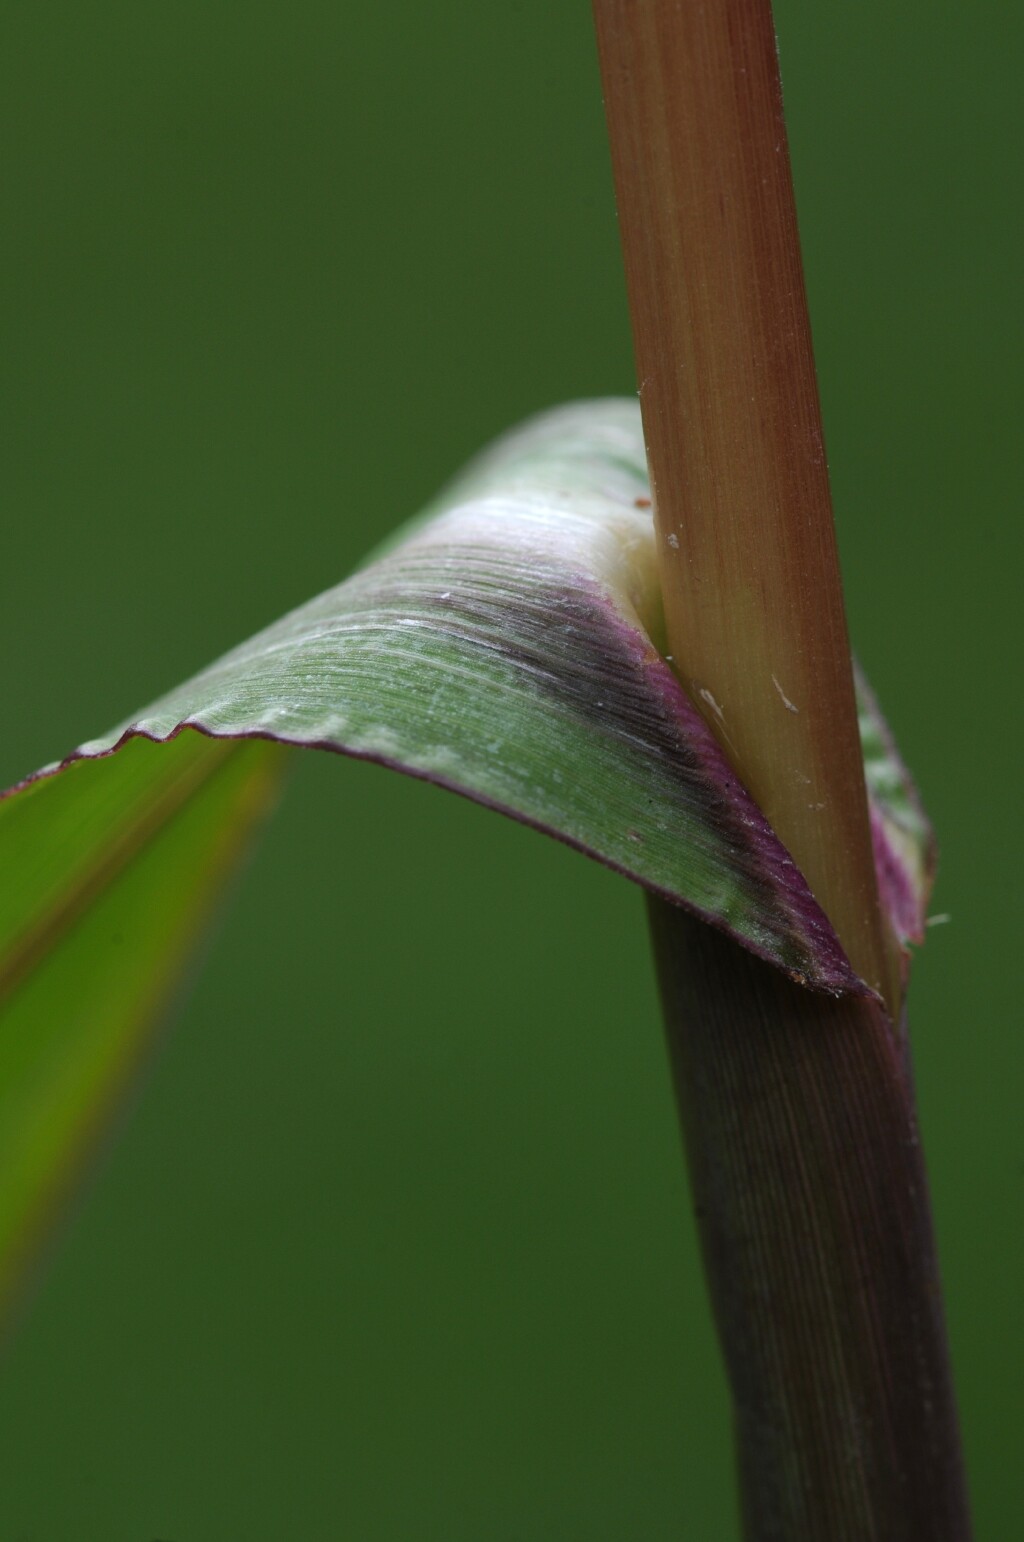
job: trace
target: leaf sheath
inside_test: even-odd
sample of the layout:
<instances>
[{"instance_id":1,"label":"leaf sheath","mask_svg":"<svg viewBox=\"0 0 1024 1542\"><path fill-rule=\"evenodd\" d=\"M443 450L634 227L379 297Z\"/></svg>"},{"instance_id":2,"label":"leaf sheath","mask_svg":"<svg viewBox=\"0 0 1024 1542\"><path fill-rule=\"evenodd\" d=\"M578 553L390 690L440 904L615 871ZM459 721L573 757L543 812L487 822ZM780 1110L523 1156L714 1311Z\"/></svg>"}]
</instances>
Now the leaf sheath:
<instances>
[{"instance_id":1,"label":"leaf sheath","mask_svg":"<svg viewBox=\"0 0 1024 1542\"><path fill-rule=\"evenodd\" d=\"M873 999L850 996L835 1000L808 992L675 907L647 896L670 1053L709 1285L731 1388L744 1525L749 1542L967 1542L970 1527L926 1179L915 1115L908 1042Z\"/></svg>"}]
</instances>

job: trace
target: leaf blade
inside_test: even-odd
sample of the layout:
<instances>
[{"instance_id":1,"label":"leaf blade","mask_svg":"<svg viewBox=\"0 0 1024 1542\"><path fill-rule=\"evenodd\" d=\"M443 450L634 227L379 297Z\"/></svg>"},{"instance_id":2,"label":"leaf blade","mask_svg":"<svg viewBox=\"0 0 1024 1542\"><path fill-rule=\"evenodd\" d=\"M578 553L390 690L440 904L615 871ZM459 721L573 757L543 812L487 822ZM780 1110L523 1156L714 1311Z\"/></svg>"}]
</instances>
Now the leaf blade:
<instances>
[{"instance_id":1,"label":"leaf blade","mask_svg":"<svg viewBox=\"0 0 1024 1542\"><path fill-rule=\"evenodd\" d=\"M105 754L127 734L168 740L185 724L217 737L262 736L375 760L456 790L542 829L727 930L753 950L823 990L861 989L805 882L730 769L720 749L659 651L661 620L639 421L634 404L615 401L560 409L511 435L478 460L402 541L345 582L275 624L101 740L82 746L82 755Z\"/></svg>"},{"instance_id":2,"label":"leaf blade","mask_svg":"<svg viewBox=\"0 0 1024 1542\"><path fill-rule=\"evenodd\" d=\"M86 905L65 912L32 967L16 970L10 950L0 965L3 994L0 1023L0 1315L10 1306L21 1272L145 1051L152 1022L170 991L254 823L265 814L276 790L282 755L270 745L214 746L190 735L169 753L139 743L121 757L122 766L143 782L153 774L153 758L178 762L188 789L142 843L123 850L119 864L107 864L103 882L92 887ZM35 810L60 797L73 804L83 781L98 785L107 767L86 761L61 777L37 785ZM0 841L28 801L0 803Z\"/></svg>"},{"instance_id":3,"label":"leaf blade","mask_svg":"<svg viewBox=\"0 0 1024 1542\"><path fill-rule=\"evenodd\" d=\"M351 578L283 618L132 718L0 797L0 1056L0 1308L29 1246L145 1042L144 1026L166 994L213 897L278 783L282 745L318 747L383 764L456 791L555 836L714 925L804 983L832 993L866 993L794 863L730 768L724 753L674 675L665 647L641 429L635 402L609 401L559 408L505 437ZM925 897L930 835L911 785L866 686L862 686L862 724L880 861L891 870L886 896L907 939ZM130 959L110 941L111 916L119 905L134 937Z\"/></svg>"}]
</instances>

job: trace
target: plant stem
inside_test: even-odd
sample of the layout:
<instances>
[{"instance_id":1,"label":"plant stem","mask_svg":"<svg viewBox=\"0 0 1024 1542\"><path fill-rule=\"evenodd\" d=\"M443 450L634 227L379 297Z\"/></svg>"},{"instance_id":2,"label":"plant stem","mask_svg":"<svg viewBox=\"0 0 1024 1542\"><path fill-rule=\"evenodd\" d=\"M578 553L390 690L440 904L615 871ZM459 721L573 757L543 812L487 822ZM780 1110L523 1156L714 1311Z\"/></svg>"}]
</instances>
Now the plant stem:
<instances>
[{"instance_id":1,"label":"plant stem","mask_svg":"<svg viewBox=\"0 0 1024 1542\"><path fill-rule=\"evenodd\" d=\"M650 919L670 1050L704 1255L732 1393L745 1537L761 1542L967 1542L970 1529L924 1166L917 1130L908 1046L873 1000L816 996L678 908L650 897Z\"/></svg>"},{"instance_id":2,"label":"plant stem","mask_svg":"<svg viewBox=\"0 0 1024 1542\"><path fill-rule=\"evenodd\" d=\"M744 782L807 878L858 973L898 1011L899 969L894 944L879 910L861 762L850 660L769 0L593 0L654 504L669 645L677 670Z\"/></svg>"},{"instance_id":3,"label":"plant stem","mask_svg":"<svg viewBox=\"0 0 1024 1542\"><path fill-rule=\"evenodd\" d=\"M769 0L593 0L655 508L668 639L676 670L826 911L855 969L881 997L831 998L806 990L685 913L652 899L651 922L669 1042L711 1292L732 1390L746 1536L757 1542L966 1542L969 1523L924 1167L917 1135L897 947L879 904Z\"/></svg>"}]
</instances>

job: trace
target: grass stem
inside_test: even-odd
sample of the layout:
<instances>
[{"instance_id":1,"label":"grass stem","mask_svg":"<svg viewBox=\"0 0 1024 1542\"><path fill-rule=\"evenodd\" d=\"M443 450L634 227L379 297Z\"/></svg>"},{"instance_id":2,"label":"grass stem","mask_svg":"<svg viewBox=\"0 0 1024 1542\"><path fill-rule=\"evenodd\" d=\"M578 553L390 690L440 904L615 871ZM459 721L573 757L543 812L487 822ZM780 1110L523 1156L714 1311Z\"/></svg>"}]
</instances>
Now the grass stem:
<instances>
[{"instance_id":1,"label":"grass stem","mask_svg":"<svg viewBox=\"0 0 1024 1542\"><path fill-rule=\"evenodd\" d=\"M895 946L879 909L858 736L852 677L770 4L762 0L593 0L654 504L669 645L677 670L744 782L807 878L856 969L898 1012L899 970Z\"/></svg>"},{"instance_id":2,"label":"grass stem","mask_svg":"<svg viewBox=\"0 0 1024 1542\"><path fill-rule=\"evenodd\" d=\"M705 1263L732 1395L744 1534L749 1542L969 1542L970 1524L923 1158L919 1141L907 1040L893 1034L881 1006L865 998L832 999L808 991L685 912L651 897L650 918L670 1052Z\"/></svg>"},{"instance_id":3,"label":"grass stem","mask_svg":"<svg viewBox=\"0 0 1024 1542\"><path fill-rule=\"evenodd\" d=\"M829 997L806 989L676 908L651 899L650 915L666 1025L711 1293L732 1391L745 1533L750 1542L966 1542L970 1528L925 1176L915 1117L898 952L880 907L872 852L847 635L769 0L593 0L657 527L669 646L679 675L827 913L855 969L880 997Z\"/></svg>"}]
</instances>

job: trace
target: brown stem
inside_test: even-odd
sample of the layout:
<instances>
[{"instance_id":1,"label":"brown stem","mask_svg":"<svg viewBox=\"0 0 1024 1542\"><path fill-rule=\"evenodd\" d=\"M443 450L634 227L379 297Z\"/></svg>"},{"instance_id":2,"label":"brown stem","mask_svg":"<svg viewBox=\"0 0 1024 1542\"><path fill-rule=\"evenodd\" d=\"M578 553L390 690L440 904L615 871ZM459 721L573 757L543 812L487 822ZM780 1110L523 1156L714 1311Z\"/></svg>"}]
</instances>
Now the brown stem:
<instances>
[{"instance_id":1,"label":"brown stem","mask_svg":"<svg viewBox=\"0 0 1024 1542\"><path fill-rule=\"evenodd\" d=\"M769 0L593 0L656 519L669 644L678 672L744 782L807 878L859 974L884 995L896 1016L899 990L896 953L878 906L856 719L852 677Z\"/></svg>"},{"instance_id":2,"label":"brown stem","mask_svg":"<svg viewBox=\"0 0 1024 1542\"><path fill-rule=\"evenodd\" d=\"M668 638L677 671L829 916L855 968L886 1000L823 997L802 988L684 912L652 900L651 919L667 1028L711 1290L733 1395L745 1528L750 1542L966 1542L969 1525L923 1161L918 1141L895 946L878 903L844 613L769 0L593 0L657 525Z\"/></svg>"},{"instance_id":3,"label":"brown stem","mask_svg":"<svg viewBox=\"0 0 1024 1542\"><path fill-rule=\"evenodd\" d=\"M759 1542L967 1542L970 1527L924 1167L918 1137L907 1042L874 1002L850 997L835 1000L808 991L683 911L651 897L650 918L670 1051L708 1277L732 1393L745 1537Z\"/></svg>"}]
</instances>

